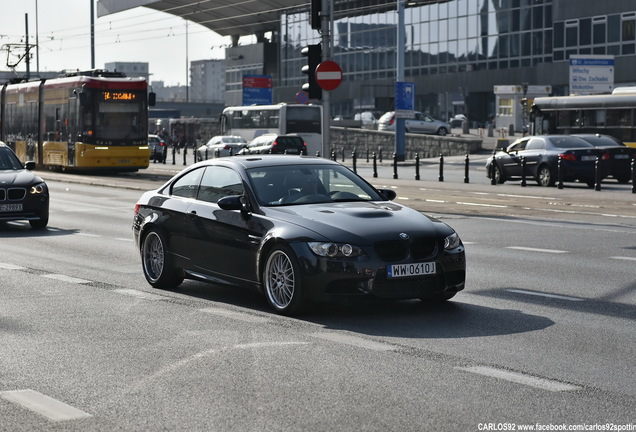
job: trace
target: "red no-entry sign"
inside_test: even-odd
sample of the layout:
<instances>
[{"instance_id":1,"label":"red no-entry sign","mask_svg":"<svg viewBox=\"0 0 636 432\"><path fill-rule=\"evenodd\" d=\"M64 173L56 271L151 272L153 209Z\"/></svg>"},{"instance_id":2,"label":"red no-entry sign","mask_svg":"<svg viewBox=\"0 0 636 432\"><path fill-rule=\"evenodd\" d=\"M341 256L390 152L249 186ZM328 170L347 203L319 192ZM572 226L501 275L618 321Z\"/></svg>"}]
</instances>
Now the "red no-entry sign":
<instances>
[{"instance_id":1,"label":"red no-entry sign","mask_svg":"<svg viewBox=\"0 0 636 432\"><path fill-rule=\"evenodd\" d=\"M322 89L327 90L333 90L339 86L342 81L342 71L339 65L333 61L328 60L320 63L316 68L315 76L316 82Z\"/></svg>"}]
</instances>

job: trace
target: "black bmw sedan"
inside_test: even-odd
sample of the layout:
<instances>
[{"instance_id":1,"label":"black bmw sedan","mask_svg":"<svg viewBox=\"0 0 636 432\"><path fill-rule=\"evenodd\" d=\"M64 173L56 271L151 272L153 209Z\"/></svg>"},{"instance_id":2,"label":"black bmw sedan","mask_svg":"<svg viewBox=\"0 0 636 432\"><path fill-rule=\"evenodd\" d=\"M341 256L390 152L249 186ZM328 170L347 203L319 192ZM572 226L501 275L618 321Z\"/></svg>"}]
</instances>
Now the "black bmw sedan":
<instances>
[{"instance_id":1,"label":"black bmw sedan","mask_svg":"<svg viewBox=\"0 0 636 432\"><path fill-rule=\"evenodd\" d=\"M447 300L464 288L466 265L464 247L457 233L446 224L392 201L397 196L393 190L376 189L347 167L331 160L314 157L269 155L265 156L237 156L200 162L185 169L158 189L144 193L136 204L133 223L133 235L141 257L143 272L149 284L157 288L174 288L187 278L216 283L254 287L262 292L266 300L278 314L299 314L308 304L348 296L368 296L391 299Z\"/></svg>"},{"instance_id":2,"label":"black bmw sedan","mask_svg":"<svg viewBox=\"0 0 636 432\"><path fill-rule=\"evenodd\" d=\"M28 220L32 228L39 229L46 227L49 219L49 191L45 182L31 171L35 168L35 162L27 162L23 165L12 149L0 141L0 221Z\"/></svg>"},{"instance_id":3,"label":"black bmw sedan","mask_svg":"<svg viewBox=\"0 0 636 432\"><path fill-rule=\"evenodd\" d=\"M593 188L596 180L596 160L604 161L609 158L609 154L602 149L596 147L579 137L567 135L546 135L544 136L531 136L520 138L514 142L503 151L498 152L487 160L486 166L488 178L495 178L495 183L503 183L509 180L518 180L524 176L529 179L533 178L541 186L553 186L558 178L558 163L561 158L561 174L563 182L580 181ZM608 172L605 164L600 164L599 176L601 180L606 177Z\"/></svg>"}]
</instances>

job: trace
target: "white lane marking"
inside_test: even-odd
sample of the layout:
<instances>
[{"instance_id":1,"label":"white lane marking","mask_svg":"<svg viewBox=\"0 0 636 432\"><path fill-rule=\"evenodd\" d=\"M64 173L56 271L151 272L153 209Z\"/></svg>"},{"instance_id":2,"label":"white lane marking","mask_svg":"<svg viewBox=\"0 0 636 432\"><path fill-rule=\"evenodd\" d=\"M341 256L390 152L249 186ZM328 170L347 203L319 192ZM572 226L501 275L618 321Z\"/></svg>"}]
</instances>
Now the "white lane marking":
<instances>
[{"instance_id":1,"label":"white lane marking","mask_svg":"<svg viewBox=\"0 0 636 432\"><path fill-rule=\"evenodd\" d=\"M497 196L506 197L520 198L537 199L553 200L557 200L557 198L552 197L532 196L509 194L497 194Z\"/></svg>"},{"instance_id":2,"label":"white lane marking","mask_svg":"<svg viewBox=\"0 0 636 432\"><path fill-rule=\"evenodd\" d=\"M296 345L309 345L309 342L297 342L291 341L289 342L260 342L244 344L237 344L232 348L241 349L248 349L266 347L278 347Z\"/></svg>"},{"instance_id":3,"label":"white lane marking","mask_svg":"<svg viewBox=\"0 0 636 432\"><path fill-rule=\"evenodd\" d=\"M92 415L60 401L30 389L22 390L6 391L0 392L0 397L6 400L20 405L34 412L47 418L52 421L67 421L92 417Z\"/></svg>"},{"instance_id":4,"label":"white lane marking","mask_svg":"<svg viewBox=\"0 0 636 432\"><path fill-rule=\"evenodd\" d=\"M427 199L424 201L428 202L439 203L444 203L447 201L442 200Z\"/></svg>"},{"instance_id":5,"label":"white lane marking","mask_svg":"<svg viewBox=\"0 0 636 432\"><path fill-rule=\"evenodd\" d=\"M479 203L461 202L457 202L455 203L460 205L477 206L485 207L502 208L508 208L508 206L506 205L501 205L489 204Z\"/></svg>"},{"instance_id":6,"label":"white lane marking","mask_svg":"<svg viewBox=\"0 0 636 432\"><path fill-rule=\"evenodd\" d=\"M212 314L220 316L227 318L238 320L246 322L257 323L268 323L271 321L264 317L256 316L245 313L237 312L219 308L210 307L208 308L201 309L201 311Z\"/></svg>"},{"instance_id":7,"label":"white lane marking","mask_svg":"<svg viewBox=\"0 0 636 432\"><path fill-rule=\"evenodd\" d=\"M129 242L133 242L133 239L131 238L115 238L115 240L120 241Z\"/></svg>"},{"instance_id":8,"label":"white lane marking","mask_svg":"<svg viewBox=\"0 0 636 432\"><path fill-rule=\"evenodd\" d=\"M529 375L486 366L474 366L472 367L456 367L456 369L491 377L500 379L541 389L555 392L568 391L574 391L582 388L579 386L568 384L553 380L546 379Z\"/></svg>"},{"instance_id":9,"label":"white lane marking","mask_svg":"<svg viewBox=\"0 0 636 432\"><path fill-rule=\"evenodd\" d=\"M165 298L163 296L146 292L141 291L132 289L115 289L114 291L121 294L129 296L136 297L148 300L164 300Z\"/></svg>"},{"instance_id":10,"label":"white lane marking","mask_svg":"<svg viewBox=\"0 0 636 432\"><path fill-rule=\"evenodd\" d=\"M544 297L572 301L584 301L584 299L580 298L560 295L530 291L523 290L517 289L508 289L507 291L515 293Z\"/></svg>"},{"instance_id":11,"label":"white lane marking","mask_svg":"<svg viewBox=\"0 0 636 432\"><path fill-rule=\"evenodd\" d=\"M52 279L59 280L65 282L80 284L84 284L91 283L92 281L71 277L66 275L58 274L47 274L41 276Z\"/></svg>"},{"instance_id":12,"label":"white lane marking","mask_svg":"<svg viewBox=\"0 0 636 432\"><path fill-rule=\"evenodd\" d=\"M0 263L0 269L11 270L24 270L27 268L20 266L7 263Z\"/></svg>"},{"instance_id":13,"label":"white lane marking","mask_svg":"<svg viewBox=\"0 0 636 432\"><path fill-rule=\"evenodd\" d=\"M97 237L101 237L101 235L87 233L79 232L76 234L80 236L91 237L95 238Z\"/></svg>"},{"instance_id":14,"label":"white lane marking","mask_svg":"<svg viewBox=\"0 0 636 432\"><path fill-rule=\"evenodd\" d=\"M534 252L551 253L557 254L568 253L568 251L561 250L547 249L536 248L524 247L510 246L512 247L507 247L505 248L509 249Z\"/></svg>"},{"instance_id":15,"label":"white lane marking","mask_svg":"<svg viewBox=\"0 0 636 432\"><path fill-rule=\"evenodd\" d=\"M616 256L612 256L611 259L621 260L636 261L636 257L630 257Z\"/></svg>"},{"instance_id":16,"label":"white lane marking","mask_svg":"<svg viewBox=\"0 0 636 432\"><path fill-rule=\"evenodd\" d=\"M333 332L323 332L319 333L312 333L310 336L344 344L352 346L380 351L391 351L396 349L393 345L372 341L359 337Z\"/></svg>"},{"instance_id":17,"label":"white lane marking","mask_svg":"<svg viewBox=\"0 0 636 432\"><path fill-rule=\"evenodd\" d=\"M295 345L309 345L305 342L256 342L258 343L243 344L239 344L229 347L211 348L191 355L175 362L176 363L169 364L142 378L134 383L128 388L128 392L133 393L144 387L148 383L161 377L161 376L169 374L174 370L180 369L191 363L210 356L220 353L227 352L233 349L241 349L267 347L275 347Z\"/></svg>"}]
</instances>

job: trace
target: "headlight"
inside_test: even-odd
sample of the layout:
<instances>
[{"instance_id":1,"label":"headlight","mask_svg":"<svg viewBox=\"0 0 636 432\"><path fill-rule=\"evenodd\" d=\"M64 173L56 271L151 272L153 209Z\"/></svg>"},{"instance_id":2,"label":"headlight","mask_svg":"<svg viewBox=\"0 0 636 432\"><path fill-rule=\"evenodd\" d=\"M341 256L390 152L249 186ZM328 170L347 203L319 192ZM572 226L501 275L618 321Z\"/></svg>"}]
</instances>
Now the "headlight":
<instances>
[{"instance_id":1,"label":"headlight","mask_svg":"<svg viewBox=\"0 0 636 432\"><path fill-rule=\"evenodd\" d=\"M457 248L461 243L461 241L457 233L453 233L445 238L444 241L444 248L445 250L449 250Z\"/></svg>"},{"instance_id":2,"label":"headlight","mask_svg":"<svg viewBox=\"0 0 636 432\"><path fill-rule=\"evenodd\" d=\"M46 184L43 182L32 186L31 187L29 191L30 194L35 195L42 194L47 192L47 188Z\"/></svg>"},{"instance_id":3,"label":"headlight","mask_svg":"<svg viewBox=\"0 0 636 432\"><path fill-rule=\"evenodd\" d=\"M312 251L318 256L336 258L349 258L363 255L363 251L359 247L349 244L344 243L322 242L307 242Z\"/></svg>"}]
</instances>

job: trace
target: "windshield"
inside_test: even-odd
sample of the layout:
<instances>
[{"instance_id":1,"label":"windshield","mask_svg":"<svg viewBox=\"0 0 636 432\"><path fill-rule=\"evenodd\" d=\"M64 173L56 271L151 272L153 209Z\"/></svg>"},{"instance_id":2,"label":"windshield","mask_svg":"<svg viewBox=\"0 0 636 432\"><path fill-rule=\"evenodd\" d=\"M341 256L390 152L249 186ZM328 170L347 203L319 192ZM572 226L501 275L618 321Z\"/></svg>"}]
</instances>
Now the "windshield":
<instances>
[{"instance_id":1,"label":"windshield","mask_svg":"<svg viewBox=\"0 0 636 432\"><path fill-rule=\"evenodd\" d=\"M586 148L593 147L591 144L577 137L567 136L562 136L558 137L554 137L550 138L550 139L554 147L563 149L580 148Z\"/></svg>"},{"instance_id":2,"label":"windshield","mask_svg":"<svg viewBox=\"0 0 636 432\"><path fill-rule=\"evenodd\" d=\"M24 168L22 164L15 154L8 148L4 147L0 147L0 170L19 170Z\"/></svg>"},{"instance_id":3,"label":"windshield","mask_svg":"<svg viewBox=\"0 0 636 432\"><path fill-rule=\"evenodd\" d=\"M258 200L261 205L270 206L353 201L386 201L375 189L346 167L337 165L309 165L305 166L291 165L253 168L248 171L253 188Z\"/></svg>"},{"instance_id":4,"label":"windshield","mask_svg":"<svg viewBox=\"0 0 636 432\"><path fill-rule=\"evenodd\" d=\"M142 104L138 102L110 102L100 102L97 104L96 121L96 134L97 138L112 140L126 140L144 138L145 132L143 127Z\"/></svg>"}]
</instances>

